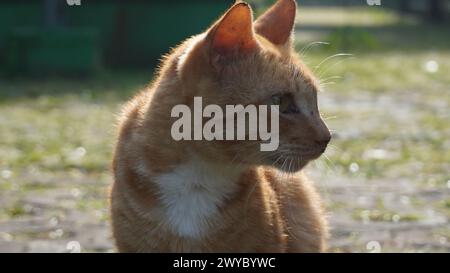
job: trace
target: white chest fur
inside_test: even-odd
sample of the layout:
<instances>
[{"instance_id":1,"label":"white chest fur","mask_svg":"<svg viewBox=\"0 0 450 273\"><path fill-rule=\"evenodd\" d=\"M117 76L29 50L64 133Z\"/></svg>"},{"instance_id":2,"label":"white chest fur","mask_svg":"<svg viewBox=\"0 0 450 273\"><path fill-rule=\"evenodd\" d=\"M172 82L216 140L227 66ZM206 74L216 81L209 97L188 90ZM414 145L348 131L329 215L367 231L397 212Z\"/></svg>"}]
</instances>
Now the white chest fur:
<instances>
[{"instance_id":1,"label":"white chest fur","mask_svg":"<svg viewBox=\"0 0 450 273\"><path fill-rule=\"evenodd\" d=\"M239 173L235 168L210 163L197 158L193 158L188 162L175 168L170 172L158 176L155 181L159 187L159 192L164 209L164 216L166 223L173 232L181 237L194 238L200 238L207 233L211 223L217 220L218 209L236 189L236 183Z\"/></svg>"}]
</instances>

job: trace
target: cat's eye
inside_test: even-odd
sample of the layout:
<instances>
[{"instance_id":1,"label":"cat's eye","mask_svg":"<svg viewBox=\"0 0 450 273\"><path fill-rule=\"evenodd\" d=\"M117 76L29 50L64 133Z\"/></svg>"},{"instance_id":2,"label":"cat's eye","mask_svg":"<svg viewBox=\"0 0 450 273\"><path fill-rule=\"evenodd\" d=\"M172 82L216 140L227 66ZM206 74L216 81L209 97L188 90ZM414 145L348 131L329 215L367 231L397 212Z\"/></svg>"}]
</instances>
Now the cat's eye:
<instances>
[{"instance_id":1,"label":"cat's eye","mask_svg":"<svg viewBox=\"0 0 450 273\"><path fill-rule=\"evenodd\" d=\"M279 105L279 109L281 113L286 114L290 114L299 113L299 110L291 94L280 94L272 96L272 105Z\"/></svg>"}]
</instances>

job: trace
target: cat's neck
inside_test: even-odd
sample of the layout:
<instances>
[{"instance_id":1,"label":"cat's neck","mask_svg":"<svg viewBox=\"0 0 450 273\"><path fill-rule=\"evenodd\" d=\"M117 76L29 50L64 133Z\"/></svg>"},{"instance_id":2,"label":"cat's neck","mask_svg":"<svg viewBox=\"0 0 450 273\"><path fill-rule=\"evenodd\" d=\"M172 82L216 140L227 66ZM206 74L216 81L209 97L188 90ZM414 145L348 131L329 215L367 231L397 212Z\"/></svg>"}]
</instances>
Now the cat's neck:
<instances>
[{"instance_id":1,"label":"cat's neck","mask_svg":"<svg viewBox=\"0 0 450 273\"><path fill-rule=\"evenodd\" d=\"M160 194L163 205L167 223L174 233L182 237L193 238L193 239L200 238L208 232L209 225L214 218L218 216L220 208L225 205L227 200L231 198L238 190L238 181L243 169L229 164L220 164L216 162L211 162L196 155L191 154L188 160L174 168L170 171L157 176L155 180L160 190Z\"/></svg>"}]
</instances>

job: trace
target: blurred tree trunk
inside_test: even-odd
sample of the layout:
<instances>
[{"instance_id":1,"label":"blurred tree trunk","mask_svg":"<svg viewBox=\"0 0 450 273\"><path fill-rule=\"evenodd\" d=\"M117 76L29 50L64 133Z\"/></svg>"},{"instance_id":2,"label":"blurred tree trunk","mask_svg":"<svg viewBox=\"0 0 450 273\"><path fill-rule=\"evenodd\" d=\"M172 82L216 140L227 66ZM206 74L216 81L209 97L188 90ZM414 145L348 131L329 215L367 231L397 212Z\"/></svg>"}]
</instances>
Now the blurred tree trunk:
<instances>
[{"instance_id":1,"label":"blurred tree trunk","mask_svg":"<svg viewBox=\"0 0 450 273\"><path fill-rule=\"evenodd\" d=\"M57 25L58 18L57 13L57 9L58 1L56 0L45 0L44 2L45 22L46 26L52 27L56 25Z\"/></svg>"},{"instance_id":2,"label":"blurred tree trunk","mask_svg":"<svg viewBox=\"0 0 450 273\"><path fill-rule=\"evenodd\" d=\"M63 1L59 0L45 0L44 3L44 15L45 25L48 27L52 27L59 26L63 24L63 16L62 11L63 13L62 5Z\"/></svg>"},{"instance_id":3,"label":"blurred tree trunk","mask_svg":"<svg viewBox=\"0 0 450 273\"><path fill-rule=\"evenodd\" d=\"M444 8L444 4L442 0L430 0L428 4L428 13L429 17L432 22L442 22L444 19L445 13Z\"/></svg>"},{"instance_id":4,"label":"blurred tree trunk","mask_svg":"<svg viewBox=\"0 0 450 273\"><path fill-rule=\"evenodd\" d=\"M410 5L411 1L407 0L400 0L399 7L401 12L404 13L410 12L411 8Z\"/></svg>"},{"instance_id":5,"label":"blurred tree trunk","mask_svg":"<svg viewBox=\"0 0 450 273\"><path fill-rule=\"evenodd\" d=\"M115 57L108 59L109 64L114 66L118 66L126 64L129 58L127 54L130 50L128 40L129 42L129 35L128 31L129 27L129 16L126 7L127 3L123 1L117 6L119 7L116 11L114 16L114 26L112 34L112 42L109 47L109 55Z\"/></svg>"}]
</instances>

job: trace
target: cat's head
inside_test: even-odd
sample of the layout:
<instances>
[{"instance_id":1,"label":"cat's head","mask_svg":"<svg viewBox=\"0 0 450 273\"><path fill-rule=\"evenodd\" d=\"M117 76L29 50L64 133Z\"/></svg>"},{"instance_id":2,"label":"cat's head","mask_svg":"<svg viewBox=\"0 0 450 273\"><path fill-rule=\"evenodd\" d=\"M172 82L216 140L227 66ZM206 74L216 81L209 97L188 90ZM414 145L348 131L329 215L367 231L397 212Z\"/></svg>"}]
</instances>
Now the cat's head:
<instances>
[{"instance_id":1,"label":"cat's head","mask_svg":"<svg viewBox=\"0 0 450 273\"><path fill-rule=\"evenodd\" d=\"M184 92L192 96L202 96L204 104L233 105L268 105L275 104L280 106L279 127L279 148L272 152L261 152L259 141L228 141L198 142L195 148L208 155L235 160L241 163L272 165L286 171L297 171L304 167L308 162L317 158L324 152L332 136L320 115L317 103L318 83L314 76L302 62L293 47L293 34L297 7L295 0L279 0L254 22L251 7L246 3L240 2L235 5L205 33L194 38L196 42L180 58L178 70L184 86Z\"/></svg>"}]
</instances>

